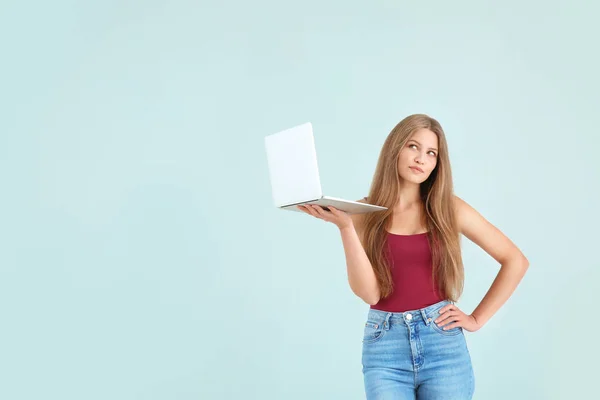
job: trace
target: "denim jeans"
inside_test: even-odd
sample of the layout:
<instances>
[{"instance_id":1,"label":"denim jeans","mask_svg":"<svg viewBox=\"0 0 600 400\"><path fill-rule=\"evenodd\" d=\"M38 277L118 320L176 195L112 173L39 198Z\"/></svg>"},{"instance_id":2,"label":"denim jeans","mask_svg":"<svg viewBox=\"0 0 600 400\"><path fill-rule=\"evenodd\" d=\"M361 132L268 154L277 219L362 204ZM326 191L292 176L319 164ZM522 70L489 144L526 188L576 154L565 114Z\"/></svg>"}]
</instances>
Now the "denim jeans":
<instances>
[{"instance_id":1,"label":"denim jeans","mask_svg":"<svg viewBox=\"0 0 600 400\"><path fill-rule=\"evenodd\" d=\"M473 399L475 380L469 352L462 327L459 327L444 331L434 321L439 315L439 309L453 302L446 300L418 310L396 313L370 309L365 323L362 350L362 369L367 400L401 399L436 400L459 400Z\"/></svg>"}]
</instances>

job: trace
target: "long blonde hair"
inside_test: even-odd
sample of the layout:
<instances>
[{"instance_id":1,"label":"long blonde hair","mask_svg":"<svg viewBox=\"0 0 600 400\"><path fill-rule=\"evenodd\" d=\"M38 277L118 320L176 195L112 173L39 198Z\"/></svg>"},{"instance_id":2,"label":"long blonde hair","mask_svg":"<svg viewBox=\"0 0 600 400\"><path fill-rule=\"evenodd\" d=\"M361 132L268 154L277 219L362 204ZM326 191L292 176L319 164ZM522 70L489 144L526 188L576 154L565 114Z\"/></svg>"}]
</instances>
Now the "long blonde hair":
<instances>
[{"instance_id":1,"label":"long blonde hair","mask_svg":"<svg viewBox=\"0 0 600 400\"><path fill-rule=\"evenodd\" d=\"M433 271L433 279L441 295L450 300L457 301L462 294L464 282L464 272L460 244L460 234L454 208L453 182L445 134L439 122L425 114L414 114L405 118L396 125L388 135L381 150L368 196L368 203L389 207L386 211L364 214L363 218L361 240L374 270L380 288L381 298L389 297L393 290L392 275L384 253L387 231L393 212L393 208L398 202L400 179L398 168L398 159L400 152L414 133L421 129L429 129L438 136L438 157L437 164L428 179L420 184L420 195L424 208L422 224L427 227L429 243L432 251Z\"/></svg>"}]
</instances>

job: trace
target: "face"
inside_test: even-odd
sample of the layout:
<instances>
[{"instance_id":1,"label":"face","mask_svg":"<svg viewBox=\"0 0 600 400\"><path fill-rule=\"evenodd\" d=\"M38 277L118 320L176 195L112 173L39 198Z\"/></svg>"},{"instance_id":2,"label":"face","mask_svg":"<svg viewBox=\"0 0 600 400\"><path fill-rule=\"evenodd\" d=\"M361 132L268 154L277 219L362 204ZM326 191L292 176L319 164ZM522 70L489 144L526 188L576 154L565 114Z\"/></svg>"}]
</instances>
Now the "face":
<instances>
[{"instance_id":1,"label":"face","mask_svg":"<svg viewBox=\"0 0 600 400\"><path fill-rule=\"evenodd\" d=\"M435 133L428 129L420 129L413 134L399 154L398 163L399 174L404 180L420 184L426 180L437 165L438 155L438 137Z\"/></svg>"}]
</instances>

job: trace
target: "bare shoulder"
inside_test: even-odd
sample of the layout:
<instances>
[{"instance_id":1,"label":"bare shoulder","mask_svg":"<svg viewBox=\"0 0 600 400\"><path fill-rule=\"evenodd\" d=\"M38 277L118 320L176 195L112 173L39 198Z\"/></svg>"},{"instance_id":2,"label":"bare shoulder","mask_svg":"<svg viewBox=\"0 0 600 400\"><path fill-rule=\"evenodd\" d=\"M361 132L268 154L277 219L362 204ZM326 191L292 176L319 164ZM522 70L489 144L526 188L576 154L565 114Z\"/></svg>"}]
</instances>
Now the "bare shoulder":
<instances>
[{"instance_id":1,"label":"bare shoulder","mask_svg":"<svg viewBox=\"0 0 600 400\"><path fill-rule=\"evenodd\" d=\"M522 258L526 263L526 258L515 244L500 230L490 222L468 203L458 196L454 196L454 206L461 235L462 234L485 251L492 257L501 264L510 259L517 257Z\"/></svg>"}]
</instances>

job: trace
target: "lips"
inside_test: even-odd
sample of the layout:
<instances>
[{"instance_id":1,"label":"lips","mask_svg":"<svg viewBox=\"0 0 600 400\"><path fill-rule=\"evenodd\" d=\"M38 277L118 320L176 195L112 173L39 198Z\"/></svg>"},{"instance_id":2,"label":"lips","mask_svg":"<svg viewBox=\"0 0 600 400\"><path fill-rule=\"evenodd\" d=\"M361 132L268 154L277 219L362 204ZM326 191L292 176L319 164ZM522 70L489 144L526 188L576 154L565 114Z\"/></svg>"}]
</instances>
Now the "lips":
<instances>
[{"instance_id":1,"label":"lips","mask_svg":"<svg viewBox=\"0 0 600 400\"><path fill-rule=\"evenodd\" d=\"M421 168L412 166L410 167L408 167L415 171L422 173L424 172Z\"/></svg>"}]
</instances>

